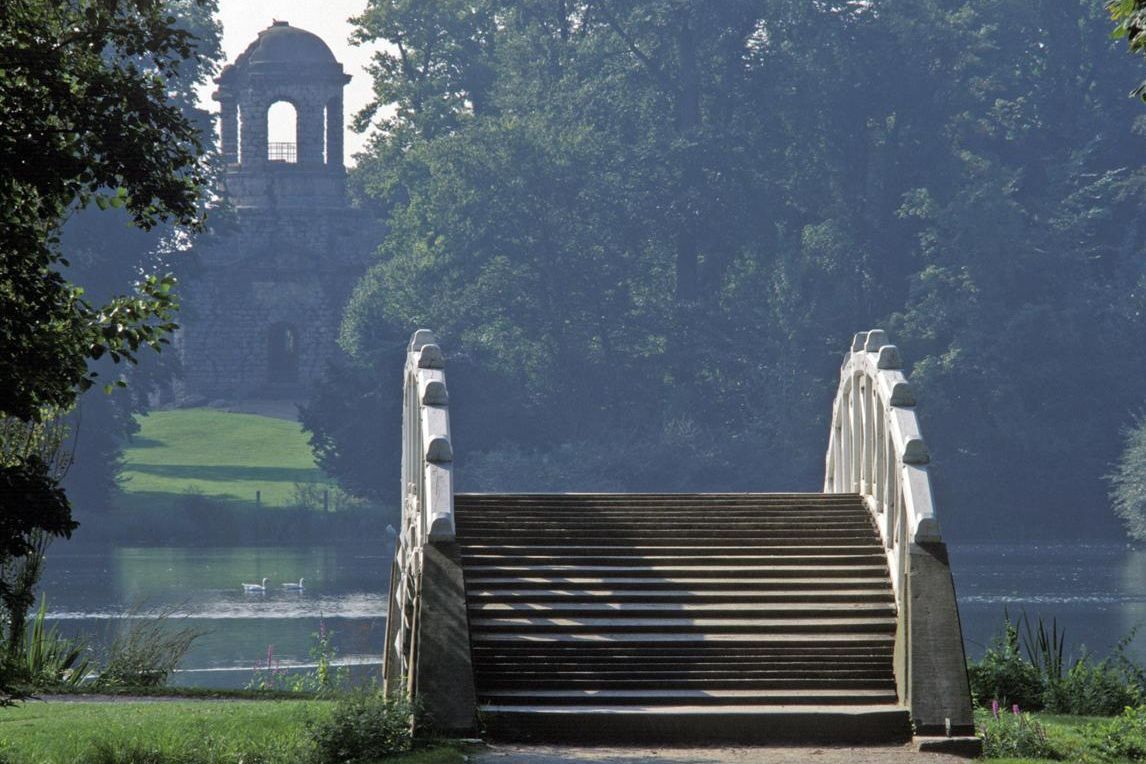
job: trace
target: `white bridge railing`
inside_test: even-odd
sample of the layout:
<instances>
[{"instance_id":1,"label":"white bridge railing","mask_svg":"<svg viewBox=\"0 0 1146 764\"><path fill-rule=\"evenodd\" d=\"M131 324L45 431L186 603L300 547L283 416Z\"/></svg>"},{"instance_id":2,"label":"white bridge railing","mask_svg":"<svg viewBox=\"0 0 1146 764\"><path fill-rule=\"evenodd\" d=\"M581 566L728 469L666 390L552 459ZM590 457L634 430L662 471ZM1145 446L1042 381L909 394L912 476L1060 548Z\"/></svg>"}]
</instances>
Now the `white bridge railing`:
<instances>
[{"instance_id":1,"label":"white bridge railing","mask_svg":"<svg viewBox=\"0 0 1146 764\"><path fill-rule=\"evenodd\" d=\"M897 347L890 344L884 330L857 333L841 369L840 383L834 405L824 484L824 493L857 493L863 496L876 522L885 547L897 602L902 605L906 570L905 544L916 542L942 542L927 469L930 458L914 412L915 398L903 372Z\"/></svg>"},{"instance_id":2,"label":"white bridge railing","mask_svg":"<svg viewBox=\"0 0 1146 764\"><path fill-rule=\"evenodd\" d=\"M902 371L899 352L881 329L856 334L842 365L840 381L834 404L823 492L861 494L881 535L896 601L898 626L893 657L900 701L909 707L917 735L968 735L974 731L961 630L946 548L941 535L927 466L931 460L914 411L915 397Z\"/></svg>"},{"instance_id":3,"label":"white bridge railing","mask_svg":"<svg viewBox=\"0 0 1146 764\"><path fill-rule=\"evenodd\" d=\"M429 330L418 330L413 336L408 349L404 375L404 389L402 451L402 516L392 571L387 631L387 647L384 657L384 690L389 693L401 690L412 699L417 693L417 660L425 552L428 543L451 544L454 540L452 453L443 353Z\"/></svg>"}]
</instances>

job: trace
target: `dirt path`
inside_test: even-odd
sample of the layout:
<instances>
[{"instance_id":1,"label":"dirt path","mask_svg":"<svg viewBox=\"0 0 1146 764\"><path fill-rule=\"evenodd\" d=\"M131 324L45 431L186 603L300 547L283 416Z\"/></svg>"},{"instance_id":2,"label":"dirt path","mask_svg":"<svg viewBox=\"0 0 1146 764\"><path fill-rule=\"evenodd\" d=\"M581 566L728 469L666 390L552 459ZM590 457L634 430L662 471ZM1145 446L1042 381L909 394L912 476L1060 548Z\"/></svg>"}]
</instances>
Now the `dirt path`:
<instances>
[{"instance_id":1,"label":"dirt path","mask_svg":"<svg viewBox=\"0 0 1146 764\"><path fill-rule=\"evenodd\" d=\"M657 764L796 764L804 762L812 764L965 764L966 759L948 755L916 752L907 747L705 747L690 748L680 747L648 748L543 746L491 744L471 755L468 760L476 764L583 764L590 761L596 764L636 764L646 762Z\"/></svg>"}]
</instances>

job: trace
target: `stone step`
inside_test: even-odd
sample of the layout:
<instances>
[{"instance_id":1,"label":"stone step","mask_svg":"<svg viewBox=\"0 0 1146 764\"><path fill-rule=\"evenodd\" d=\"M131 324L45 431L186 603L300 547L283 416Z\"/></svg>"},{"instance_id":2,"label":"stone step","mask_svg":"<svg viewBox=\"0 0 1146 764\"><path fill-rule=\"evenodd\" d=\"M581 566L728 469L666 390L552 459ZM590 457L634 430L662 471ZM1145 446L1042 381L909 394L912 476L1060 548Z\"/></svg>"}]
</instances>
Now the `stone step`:
<instances>
[{"instance_id":1,"label":"stone step","mask_svg":"<svg viewBox=\"0 0 1146 764\"><path fill-rule=\"evenodd\" d=\"M597 502L631 506L646 502L658 503L695 502L710 504L722 501L749 503L763 503L785 501L795 502L842 503L863 502L860 494L834 493L735 493L630 493L608 492L564 493L484 493L466 492L456 494L455 499L458 505L470 506L483 503L504 504L539 502L558 504Z\"/></svg>"},{"instance_id":2,"label":"stone step","mask_svg":"<svg viewBox=\"0 0 1146 764\"><path fill-rule=\"evenodd\" d=\"M691 575L691 570L677 575L616 577L584 574L577 575L525 576L515 577L503 576L483 577L475 575L466 579L467 586L472 589L534 589L553 590L564 587L591 588L595 586L607 586L613 589L700 590L758 591L803 589L827 591L857 590L862 591L890 591L890 583L886 577L847 577L831 576L829 568L821 577L796 577L792 576L744 578L736 577L711 578Z\"/></svg>"},{"instance_id":3,"label":"stone step","mask_svg":"<svg viewBox=\"0 0 1146 764\"><path fill-rule=\"evenodd\" d=\"M908 712L898 704L826 705L683 705L541 704L485 702L479 709L486 732L491 738L510 741L576 744L683 744L696 745L726 743L774 745L781 743L820 744L907 743L912 734Z\"/></svg>"},{"instance_id":4,"label":"stone step","mask_svg":"<svg viewBox=\"0 0 1146 764\"><path fill-rule=\"evenodd\" d=\"M605 601L578 603L490 602L470 603L467 607L471 617L493 617L505 615L562 616L597 615L608 614L631 617L648 614L655 616L667 614L698 614L707 617L738 617L746 615L767 615L771 617L816 617L825 616L838 617L875 615L890 618L895 617L895 607L889 603L860 603L852 602L830 603L721 603L700 602L692 603L616 603Z\"/></svg>"},{"instance_id":5,"label":"stone step","mask_svg":"<svg viewBox=\"0 0 1146 764\"><path fill-rule=\"evenodd\" d=\"M514 555L496 554L463 554L463 562L468 567L491 566L544 566L563 565L586 566L618 566L642 564L671 564L679 566L726 566L730 565L747 566L759 565L770 566L886 566L886 556L877 552L847 555L774 555L743 552L739 554L711 555L650 554L645 555L518 554Z\"/></svg>"},{"instance_id":6,"label":"stone step","mask_svg":"<svg viewBox=\"0 0 1146 764\"><path fill-rule=\"evenodd\" d=\"M679 618L661 617L657 618L595 617L588 616L577 618L545 617L532 618L526 617L470 618L470 626L472 633L509 632L520 634L543 632L559 632L565 634L586 633L600 635L640 632L689 634L694 633L717 634L734 633L777 634L830 633L894 633L896 626L895 618L860 617L844 618L815 617L801 618Z\"/></svg>"},{"instance_id":7,"label":"stone step","mask_svg":"<svg viewBox=\"0 0 1146 764\"><path fill-rule=\"evenodd\" d=\"M501 689L479 690L479 702L486 703L574 704L581 703L600 705L607 703L618 705L704 705L727 704L823 705L876 703L891 704L896 702L895 689L812 689L804 688L782 689L715 689L707 690L682 688L678 689L617 689L585 690L573 689L561 690Z\"/></svg>"},{"instance_id":8,"label":"stone step","mask_svg":"<svg viewBox=\"0 0 1146 764\"><path fill-rule=\"evenodd\" d=\"M873 539L873 529L820 529L813 532L787 527L762 531L743 532L726 528L704 529L704 535L701 539L694 533L686 533L679 530L662 528L646 530L628 535L600 530L590 533L572 535L567 531L557 529L547 530L529 529L519 532L497 532L467 533L463 530L460 537L464 543L503 543L510 538L517 544L551 544L564 541L587 545L631 545L635 542L645 545L668 543L674 546L685 544L725 545L734 542L750 545L789 544L799 539L811 545L833 545L855 540L870 544Z\"/></svg>"},{"instance_id":9,"label":"stone step","mask_svg":"<svg viewBox=\"0 0 1146 764\"><path fill-rule=\"evenodd\" d=\"M536 548L567 545L571 548L582 547L642 548L691 546L712 547L724 547L735 545L740 548L790 548L794 546L813 548L850 546L855 547L869 547L878 543L878 537L873 530L866 533L857 533L849 535L836 535L829 538L804 536L778 537L767 535L757 535L750 538L722 538L696 534L661 537L643 536L637 539L605 535L571 538L567 535L551 535L543 538L528 536L507 538L504 534L470 535L459 533L458 544L462 550L510 543L516 546Z\"/></svg>"},{"instance_id":10,"label":"stone step","mask_svg":"<svg viewBox=\"0 0 1146 764\"><path fill-rule=\"evenodd\" d=\"M885 648L805 647L761 647L747 648L734 646L718 647L709 646L677 648L615 648L607 644L580 647L559 645L546 647L536 645L516 646L495 643L486 645L475 645L473 654L476 661L489 665L501 663L517 665L536 663L542 670L552 666L613 666L622 669L667 665L683 667L697 667L734 665L775 667L780 669L793 666L836 668L841 664L872 666L885 666L888 653Z\"/></svg>"},{"instance_id":11,"label":"stone step","mask_svg":"<svg viewBox=\"0 0 1146 764\"><path fill-rule=\"evenodd\" d=\"M568 602L662 603L727 602L760 603L806 603L810 605L821 603L872 603L895 604L890 586L876 587L869 589L833 590L799 589L783 590L703 589L671 589L639 588L620 590L614 588L560 589L535 588L531 589L501 588L487 586L483 588L470 587L466 592L470 603L495 602L561 603ZM518 580L499 581L504 587L517 586Z\"/></svg>"},{"instance_id":12,"label":"stone step","mask_svg":"<svg viewBox=\"0 0 1146 764\"><path fill-rule=\"evenodd\" d=\"M580 662L552 662L548 664L484 660L478 662L474 671L484 677L517 680L558 678L573 679L648 679L667 678L696 679L708 677L719 679L816 679L825 678L882 679L893 677L884 660L873 660L868 663L848 662L829 662L773 663L757 661L687 663L683 664L665 660L660 663Z\"/></svg>"},{"instance_id":13,"label":"stone step","mask_svg":"<svg viewBox=\"0 0 1146 764\"><path fill-rule=\"evenodd\" d=\"M833 690L844 691L869 690L883 693L884 700L889 692L893 701L896 693L894 676L886 673L873 677L841 675L817 677L774 677L750 676L714 675L682 676L664 672L654 676L644 677L631 677L591 675L543 674L521 675L504 674L494 675L482 673L476 674L484 693L508 690L533 690L554 691L577 690L600 692L623 690L653 690L669 693L685 690L717 691L722 690L758 690L798 692L809 690Z\"/></svg>"},{"instance_id":14,"label":"stone step","mask_svg":"<svg viewBox=\"0 0 1146 764\"><path fill-rule=\"evenodd\" d=\"M621 645L643 647L670 645L675 647L688 646L693 649L706 644L758 646L763 647L785 645L801 648L816 645L878 647L894 645L894 635L886 633L855 633L843 632L821 633L776 633L758 634L735 632L706 633L698 632L618 632L605 635L588 633L545 633L523 634L518 632L486 631L471 632L473 645L499 645L506 644L540 646L549 644L572 645Z\"/></svg>"},{"instance_id":15,"label":"stone step","mask_svg":"<svg viewBox=\"0 0 1146 764\"><path fill-rule=\"evenodd\" d=\"M886 565L785 565L779 564L757 565L736 565L714 564L704 567L677 565L571 565L466 565L466 572L478 579L506 577L565 577L569 578L598 577L605 579L613 577L628 578L660 577L671 578L682 576L693 578L732 578L737 579L768 578L874 578L886 574Z\"/></svg>"},{"instance_id":16,"label":"stone step","mask_svg":"<svg viewBox=\"0 0 1146 764\"><path fill-rule=\"evenodd\" d=\"M884 555L884 548L877 542L870 542L866 545L846 544L815 547L809 544L795 545L769 545L760 549L742 544L723 546L684 545L678 546L643 546L639 545L623 546L585 546L572 543L541 545L505 544L471 544L463 541L458 544L464 555L512 555L525 554L548 555L601 555L626 556L667 555L734 555L749 552L780 556L787 555L798 556L812 554L823 556L844 556L860 554Z\"/></svg>"}]
</instances>

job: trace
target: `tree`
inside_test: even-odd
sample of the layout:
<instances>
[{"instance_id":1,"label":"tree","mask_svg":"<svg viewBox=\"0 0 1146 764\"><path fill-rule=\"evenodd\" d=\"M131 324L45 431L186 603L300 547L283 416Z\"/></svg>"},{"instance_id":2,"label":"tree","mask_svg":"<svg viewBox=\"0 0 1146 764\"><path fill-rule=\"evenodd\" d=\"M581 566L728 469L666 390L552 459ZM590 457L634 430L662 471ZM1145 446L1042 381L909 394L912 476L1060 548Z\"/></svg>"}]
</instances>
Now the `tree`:
<instances>
[{"instance_id":1,"label":"tree","mask_svg":"<svg viewBox=\"0 0 1146 764\"><path fill-rule=\"evenodd\" d=\"M1146 0L1111 0L1106 4L1111 18L1115 22L1114 37L1125 38L1131 52L1146 55L1146 37L1142 36L1146 29ZM1142 82L1132 93L1140 98L1146 101L1146 82Z\"/></svg>"},{"instance_id":2,"label":"tree","mask_svg":"<svg viewBox=\"0 0 1146 764\"><path fill-rule=\"evenodd\" d=\"M476 50L486 73L481 109L470 108L455 79L435 79L431 109L408 99L379 129L352 185L389 225L376 262L352 298L343 325L344 346L362 363L375 364L387 345L377 326L400 334L420 325L435 328L452 355L451 386L478 369L486 381L471 397L451 388L460 482L519 489L524 464L557 488L663 489L818 489L841 346L859 327L886 326L904 347L949 511L943 521L955 533L991 528L1038 534L1075 526L1078 507L1096 508L1088 532L1115 532L1101 477L1116 456L1122 413L1138 407L1146 360L1135 344L1146 325L1141 219L1146 179L1128 158L1140 155L1134 103L1107 85L1129 75L1133 65L1101 34L1110 22L1090 0L802 2L704 4L683 0L480 2L468 6L494 28L439 23L426 2L408 0L391 19L415 52L421 40L438 50ZM414 92L409 73L397 66L377 70L379 97ZM628 467L620 478L603 467L616 459ZM1092 405L1096 374L1105 405Z\"/></svg>"},{"instance_id":3,"label":"tree","mask_svg":"<svg viewBox=\"0 0 1146 764\"><path fill-rule=\"evenodd\" d=\"M206 177L198 128L167 97L166 87L194 51L194 38L159 0L105 0L95 3L60 0L12 0L0 15L0 161L5 170L0 180L0 348L0 416L26 428L74 405L77 395L97 381L88 363L104 358L132 363L143 346L159 349L172 329L175 306L171 278L150 274L139 281L133 294L95 301L68 279L68 263L59 250L59 230L67 215L91 205L125 209L134 225L147 231L166 219L191 228L200 223L199 200ZM69 536L75 525L58 477L38 455L5 449L15 457L0 465L0 493L4 522L0 526L0 563L29 554L37 534Z\"/></svg>"},{"instance_id":4,"label":"tree","mask_svg":"<svg viewBox=\"0 0 1146 764\"><path fill-rule=\"evenodd\" d=\"M68 262L68 279L83 285L87 299L102 303L129 289L140 273L173 273L184 284L196 274L188 251L196 240L195 233L168 220L145 231L131 225L129 213L123 208L102 210L95 207L70 213L60 232L60 252ZM63 483L78 516L108 509L117 496L124 444L140 429L136 417L147 412L149 395L168 389L180 366L175 353L145 354L130 371L130 384L106 394L97 386L83 394L66 417L74 436L74 455ZM197 129L212 171L216 154L211 115L198 104L196 90L215 74L222 55L216 1L164 0L164 6L180 28L193 34L194 55L182 62L174 76L167 78L164 85L168 103L176 107ZM115 366L108 358L91 367L102 376L115 375Z\"/></svg>"}]
</instances>

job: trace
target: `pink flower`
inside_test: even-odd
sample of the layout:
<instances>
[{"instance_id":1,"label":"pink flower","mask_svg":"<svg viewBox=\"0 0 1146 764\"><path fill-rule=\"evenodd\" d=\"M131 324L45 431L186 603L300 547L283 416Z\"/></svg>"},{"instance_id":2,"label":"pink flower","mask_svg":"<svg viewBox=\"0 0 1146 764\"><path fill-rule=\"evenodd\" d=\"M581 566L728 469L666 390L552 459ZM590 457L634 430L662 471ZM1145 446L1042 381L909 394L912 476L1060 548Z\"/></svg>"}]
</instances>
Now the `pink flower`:
<instances>
[{"instance_id":1,"label":"pink flower","mask_svg":"<svg viewBox=\"0 0 1146 764\"><path fill-rule=\"evenodd\" d=\"M991 708L993 716L995 720L999 720L999 703L997 699L992 700Z\"/></svg>"},{"instance_id":2,"label":"pink flower","mask_svg":"<svg viewBox=\"0 0 1146 764\"><path fill-rule=\"evenodd\" d=\"M1012 711L1013 715L1018 716L1020 715L1020 708L1018 704L1013 704L1012 709Z\"/></svg>"}]
</instances>

